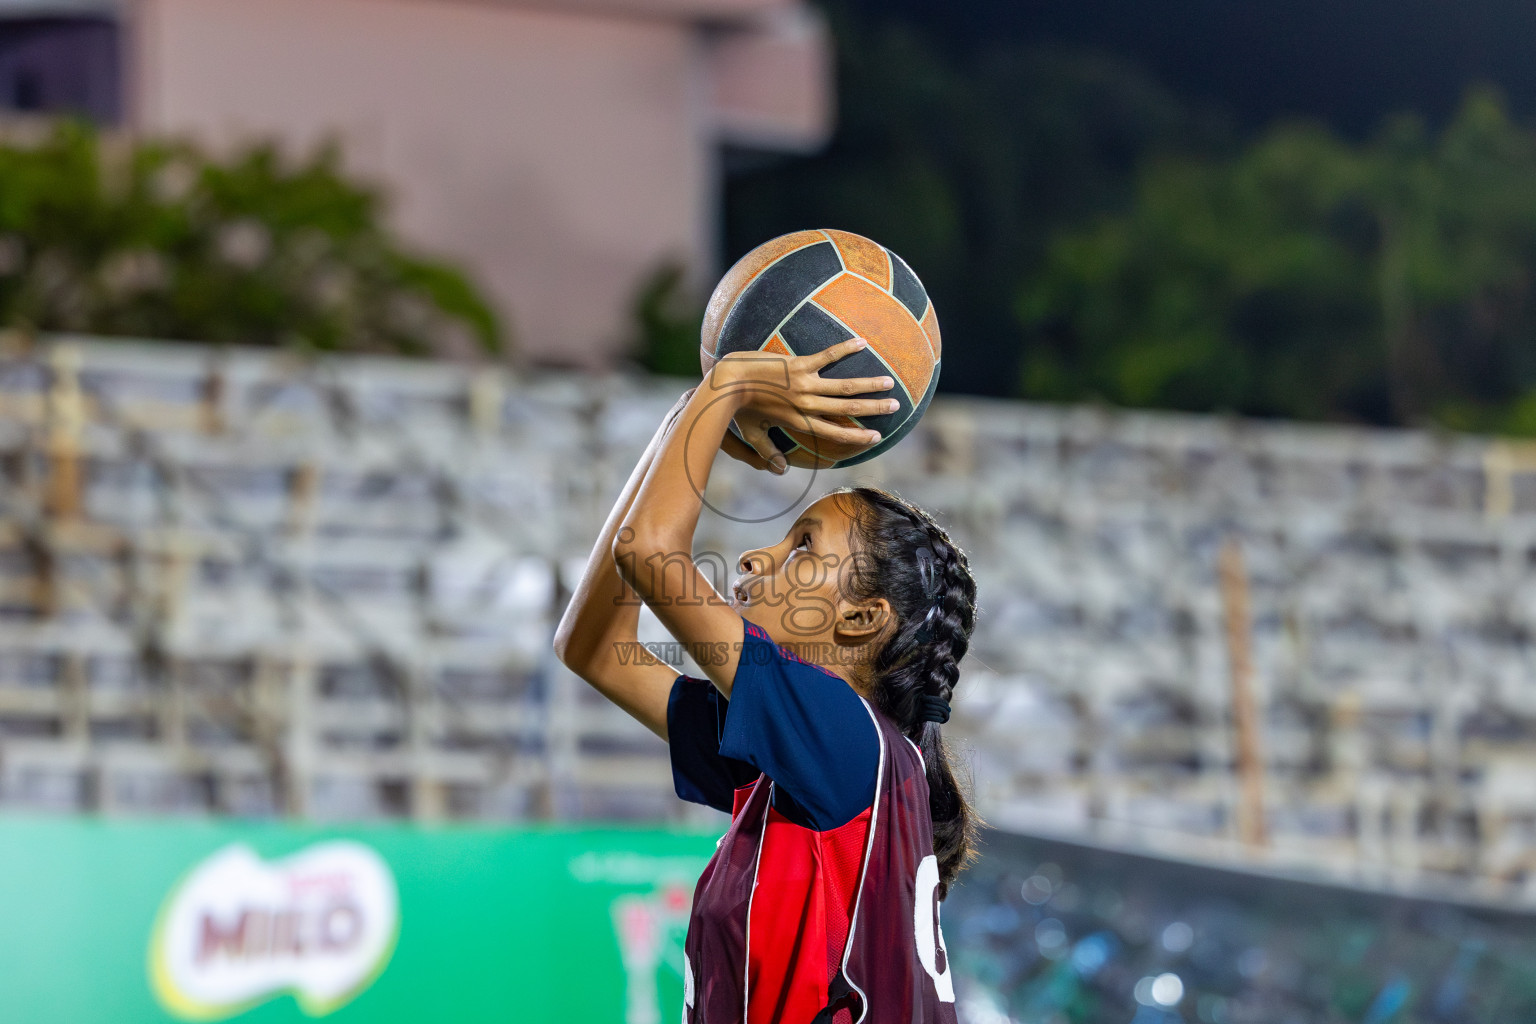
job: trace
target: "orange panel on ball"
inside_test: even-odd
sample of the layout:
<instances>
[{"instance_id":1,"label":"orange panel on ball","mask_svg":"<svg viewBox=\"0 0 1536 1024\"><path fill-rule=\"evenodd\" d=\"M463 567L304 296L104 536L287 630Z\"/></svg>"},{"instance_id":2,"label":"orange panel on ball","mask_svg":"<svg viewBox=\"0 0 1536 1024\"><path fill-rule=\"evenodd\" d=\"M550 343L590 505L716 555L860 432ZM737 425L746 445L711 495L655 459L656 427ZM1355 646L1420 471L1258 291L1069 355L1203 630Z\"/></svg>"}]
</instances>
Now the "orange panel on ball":
<instances>
[{"instance_id":1,"label":"orange panel on ball","mask_svg":"<svg viewBox=\"0 0 1536 1024\"><path fill-rule=\"evenodd\" d=\"M831 239L838 250L843 263L848 270L867 278L884 289L889 290L892 284L890 258L882 247L863 237L849 232L825 228L825 234Z\"/></svg>"},{"instance_id":2,"label":"orange panel on ball","mask_svg":"<svg viewBox=\"0 0 1536 1024\"><path fill-rule=\"evenodd\" d=\"M802 447L797 447L786 455L786 460L789 465L799 468L818 470L833 468L836 464L835 460L820 458Z\"/></svg>"},{"instance_id":3,"label":"orange panel on ball","mask_svg":"<svg viewBox=\"0 0 1536 1024\"><path fill-rule=\"evenodd\" d=\"M922 327L925 334L929 339L935 360L940 358L942 348L940 331L934 308L931 300L922 322Z\"/></svg>"},{"instance_id":4,"label":"orange panel on ball","mask_svg":"<svg viewBox=\"0 0 1536 1024\"><path fill-rule=\"evenodd\" d=\"M923 330L907 309L890 294L859 277L844 273L833 279L814 296L815 303L839 320L858 336L864 338L900 380L915 406L926 392L934 368L932 348Z\"/></svg>"},{"instance_id":5,"label":"orange panel on ball","mask_svg":"<svg viewBox=\"0 0 1536 1024\"><path fill-rule=\"evenodd\" d=\"M790 233L769 241L750 252L729 269L717 285L707 307L701 331L701 346L706 356L713 356L725 318L745 288L765 270L786 255L810 245L824 243L828 239L819 231L808 230Z\"/></svg>"},{"instance_id":6,"label":"orange panel on ball","mask_svg":"<svg viewBox=\"0 0 1536 1024\"><path fill-rule=\"evenodd\" d=\"M796 355L782 339L779 335L775 334L768 339L762 346L761 351L767 351L791 357ZM701 348L701 362L703 366L703 373L707 375L713 367L720 360L706 349Z\"/></svg>"}]
</instances>

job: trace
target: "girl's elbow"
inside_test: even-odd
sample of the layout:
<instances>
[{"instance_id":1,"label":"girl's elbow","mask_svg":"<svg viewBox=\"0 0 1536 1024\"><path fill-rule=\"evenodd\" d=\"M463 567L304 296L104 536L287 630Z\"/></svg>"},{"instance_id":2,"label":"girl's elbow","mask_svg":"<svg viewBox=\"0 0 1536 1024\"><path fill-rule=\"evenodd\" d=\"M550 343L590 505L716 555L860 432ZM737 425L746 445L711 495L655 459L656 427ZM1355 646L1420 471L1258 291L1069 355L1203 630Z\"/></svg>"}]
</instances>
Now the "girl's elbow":
<instances>
[{"instance_id":1,"label":"girl's elbow","mask_svg":"<svg viewBox=\"0 0 1536 1024\"><path fill-rule=\"evenodd\" d=\"M652 539L627 524L617 534L612 541L610 551L620 578L633 587L637 581L636 565L643 563L649 552L653 547Z\"/></svg>"},{"instance_id":2,"label":"girl's elbow","mask_svg":"<svg viewBox=\"0 0 1536 1024\"><path fill-rule=\"evenodd\" d=\"M570 668L572 630L563 619L556 630L553 641L553 651L557 659L563 664Z\"/></svg>"},{"instance_id":3,"label":"girl's elbow","mask_svg":"<svg viewBox=\"0 0 1536 1024\"><path fill-rule=\"evenodd\" d=\"M680 533L671 523L660 521L653 515L632 517L626 520L616 533L610 545L611 553L622 569L626 560L630 565L642 564L653 555L687 547L691 539L687 534Z\"/></svg>"},{"instance_id":4,"label":"girl's elbow","mask_svg":"<svg viewBox=\"0 0 1536 1024\"><path fill-rule=\"evenodd\" d=\"M582 651L568 640L563 641L558 636L553 649L557 660L569 670L579 675L583 675L587 662L587 658Z\"/></svg>"},{"instance_id":5,"label":"girl's elbow","mask_svg":"<svg viewBox=\"0 0 1536 1024\"><path fill-rule=\"evenodd\" d=\"M573 616L568 613L561 621L556 630L553 642L554 654L561 664L581 676L594 657L595 644L589 630L585 630L575 621Z\"/></svg>"},{"instance_id":6,"label":"girl's elbow","mask_svg":"<svg viewBox=\"0 0 1536 1024\"><path fill-rule=\"evenodd\" d=\"M686 554L691 544L687 538L676 536L663 525L643 525L636 527L628 524L618 532L611 545L611 552L618 575L630 588L644 600L649 601L661 592L662 581L669 568L680 559L690 566L693 560Z\"/></svg>"}]
</instances>

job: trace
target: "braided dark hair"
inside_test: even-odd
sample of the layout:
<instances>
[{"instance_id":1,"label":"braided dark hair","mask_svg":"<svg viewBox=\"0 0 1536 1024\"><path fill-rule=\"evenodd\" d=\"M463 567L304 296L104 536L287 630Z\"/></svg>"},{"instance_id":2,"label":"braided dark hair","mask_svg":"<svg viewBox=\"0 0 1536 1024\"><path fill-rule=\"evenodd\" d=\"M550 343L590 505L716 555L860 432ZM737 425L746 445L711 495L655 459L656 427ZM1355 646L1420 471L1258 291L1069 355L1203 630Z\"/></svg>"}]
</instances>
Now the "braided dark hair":
<instances>
[{"instance_id":1,"label":"braided dark hair","mask_svg":"<svg viewBox=\"0 0 1536 1024\"><path fill-rule=\"evenodd\" d=\"M856 525L856 554L842 584L850 598L859 602L884 596L895 615L896 627L872 661L874 701L922 751L929 789L934 851L940 871L939 899L943 899L951 883L972 857L979 820L958 784L937 722L923 714L925 703L950 701L959 677L958 663L966 653L975 622L976 586L965 555L930 515L889 491L872 487L856 487L833 492L850 500L845 508Z\"/></svg>"}]
</instances>

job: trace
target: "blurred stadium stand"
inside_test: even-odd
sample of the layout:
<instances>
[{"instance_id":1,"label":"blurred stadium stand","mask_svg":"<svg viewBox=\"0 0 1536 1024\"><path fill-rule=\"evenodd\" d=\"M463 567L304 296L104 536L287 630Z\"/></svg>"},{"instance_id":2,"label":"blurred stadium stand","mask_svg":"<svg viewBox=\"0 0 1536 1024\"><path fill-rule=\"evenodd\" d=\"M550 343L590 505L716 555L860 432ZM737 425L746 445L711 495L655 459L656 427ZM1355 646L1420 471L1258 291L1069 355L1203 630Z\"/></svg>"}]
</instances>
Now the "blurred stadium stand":
<instances>
[{"instance_id":1,"label":"blurred stadium stand","mask_svg":"<svg viewBox=\"0 0 1536 1024\"><path fill-rule=\"evenodd\" d=\"M306 364L284 354L60 338L0 360L0 808L57 812L295 814L318 818L714 820L673 799L664 747L553 661L549 643L563 598L632 462L686 381L550 373L533 375L361 357ZM1355 884L1450 888L1481 898L1528 899L1536 824L1536 696L1529 685L1536 613L1536 458L1531 449L1483 439L940 398L906 445L848 474L772 478L726 462L715 474L698 539L702 562L718 566L781 531L769 518L835 486L860 480L892 487L936 511L970 553L980 581L981 616L949 732L970 751L981 808L995 825L1202 860L1324 873ZM1217 579L1221 550L1237 546L1249 608L1262 829L1242 842L1228 616L1231 593Z\"/></svg>"}]
</instances>

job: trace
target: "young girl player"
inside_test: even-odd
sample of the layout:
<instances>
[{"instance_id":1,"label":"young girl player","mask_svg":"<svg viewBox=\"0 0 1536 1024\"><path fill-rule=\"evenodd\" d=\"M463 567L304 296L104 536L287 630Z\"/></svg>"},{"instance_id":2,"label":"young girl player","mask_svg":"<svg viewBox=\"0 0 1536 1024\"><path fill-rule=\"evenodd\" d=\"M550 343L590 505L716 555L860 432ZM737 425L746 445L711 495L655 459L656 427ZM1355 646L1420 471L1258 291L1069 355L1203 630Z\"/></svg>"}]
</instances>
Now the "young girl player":
<instances>
[{"instance_id":1,"label":"young girl player","mask_svg":"<svg viewBox=\"0 0 1536 1024\"><path fill-rule=\"evenodd\" d=\"M718 595L690 557L703 492L717 451L782 474L787 467L761 427L764 422L797 424L826 441L868 444L879 436L833 420L890 412L888 400L844 397L887 390L890 378L823 379L820 369L865 345L855 339L807 356L728 354L665 418L615 504L557 633L555 647L563 662L669 743L677 795L732 813L732 822L696 887L685 948L685 1020L697 1024L886 1024L955 1021L954 994L936 907L970 854L975 819L957 786L939 733L974 624L975 586L965 556L928 515L887 492L867 487L835 491L810 504L777 543L743 553L729 598ZM647 603L674 637L688 647L708 679L679 675L656 658L635 655L638 605L626 584ZM734 418L754 439L754 449L727 431Z\"/></svg>"}]
</instances>

